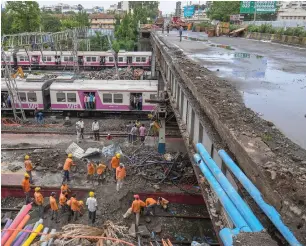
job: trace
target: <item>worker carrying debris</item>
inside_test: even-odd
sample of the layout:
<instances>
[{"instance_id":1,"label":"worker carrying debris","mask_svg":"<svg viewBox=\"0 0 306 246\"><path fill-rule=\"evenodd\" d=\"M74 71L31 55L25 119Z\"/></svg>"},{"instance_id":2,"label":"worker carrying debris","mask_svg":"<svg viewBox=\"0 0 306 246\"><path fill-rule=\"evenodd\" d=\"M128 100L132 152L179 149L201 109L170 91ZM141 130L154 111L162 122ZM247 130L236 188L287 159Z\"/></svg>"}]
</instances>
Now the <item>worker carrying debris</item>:
<instances>
[{"instance_id":1,"label":"worker carrying debris","mask_svg":"<svg viewBox=\"0 0 306 246\"><path fill-rule=\"evenodd\" d=\"M116 189L118 193L119 191L122 187L123 186L123 182L126 176L126 169L123 163L120 163L119 167L116 168L116 176L117 182Z\"/></svg>"},{"instance_id":2,"label":"worker carrying debris","mask_svg":"<svg viewBox=\"0 0 306 246\"><path fill-rule=\"evenodd\" d=\"M155 215L155 210L157 203L157 201L155 199L151 198L147 198L145 203L146 207L146 212L147 216L149 214L153 216Z\"/></svg>"},{"instance_id":3,"label":"worker carrying debris","mask_svg":"<svg viewBox=\"0 0 306 246\"><path fill-rule=\"evenodd\" d=\"M87 182L88 184L91 180L92 182L95 180L93 180L95 172L95 166L93 162L92 161L88 161L87 168Z\"/></svg>"},{"instance_id":4,"label":"worker carrying debris","mask_svg":"<svg viewBox=\"0 0 306 246\"><path fill-rule=\"evenodd\" d=\"M123 218L127 218L133 213L135 214L136 218L136 226L140 225L139 224L140 214L141 208L145 207L145 203L141 200L140 199L138 194L134 195L135 200L133 201L132 205L123 216Z\"/></svg>"},{"instance_id":5,"label":"worker carrying debris","mask_svg":"<svg viewBox=\"0 0 306 246\"><path fill-rule=\"evenodd\" d=\"M24 176L24 178L22 182L22 187L25 194L25 200L26 206L29 202L30 204L30 195L29 193L31 189L30 186L30 181L29 179L30 177L28 173L25 173Z\"/></svg>"},{"instance_id":6,"label":"worker carrying debris","mask_svg":"<svg viewBox=\"0 0 306 246\"><path fill-rule=\"evenodd\" d=\"M74 164L72 159L73 155L70 153L69 152L68 157L66 160L63 168L64 172L64 177L63 182L67 181L65 180L70 181L69 173L71 168L71 166L76 166L76 164Z\"/></svg>"},{"instance_id":7,"label":"worker carrying debris","mask_svg":"<svg viewBox=\"0 0 306 246\"><path fill-rule=\"evenodd\" d=\"M89 192L89 198L87 198L86 205L88 206L89 220L91 221L92 225L95 223L96 215L97 205L97 201L95 197L93 196L95 195L93 191Z\"/></svg>"},{"instance_id":8,"label":"worker carrying debris","mask_svg":"<svg viewBox=\"0 0 306 246\"><path fill-rule=\"evenodd\" d=\"M120 161L120 157L121 157L120 153L116 153L114 157L112 157L111 162L111 169L114 174L115 181L117 180L116 177L116 168L119 167Z\"/></svg>"},{"instance_id":9,"label":"worker carrying debris","mask_svg":"<svg viewBox=\"0 0 306 246\"><path fill-rule=\"evenodd\" d=\"M32 185L33 183L32 174L33 166L31 161L29 155L25 155L25 156L24 160L25 158L24 164L26 171L27 172L29 176L29 180Z\"/></svg>"},{"instance_id":10,"label":"worker carrying debris","mask_svg":"<svg viewBox=\"0 0 306 246\"><path fill-rule=\"evenodd\" d=\"M161 197L158 197L157 204L158 205L159 205L165 210L167 210L169 202L169 201Z\"/></svg>"},{"instance_id":11,"label":"worker carrying debris","mask_svg":"<svg viewBox=\"0 0 306 246\"><path fill-rule=\"evenodd\" d=\"M70 200L71 215L73 215L73 219L75 222L78 218L78 214L80 209L79 204L76 198L76 194L73 194Z\"/></svg>"},{"instance_id":12,"label":"worker carrying debris","mask_svg":"<svg viewBox=\"0 0 306 246\"><path fill-rule=\"evenodd\" d=\"M44 204L44 198L40 191L42 189L39 187L37 187L36 186L34 195L35 203L38 207L38 211L40 219L43 219L44 211L43 202Z\"/></svg>"},{"instance_id":13,"label":"worker carrying debris","mask_svg":"<svg viewBox=\"0 0 306 246\"><path fill-rule=\"evenodd\" d=\"M59 203L61 207L61 212L62 214L66 212L68 210L67 199L68 201L67 194L68 194L66 190L62 190L59 198Z\"/></svg>"},{"instance_id":14,"label":"worker carrying debris","mask_svg":"<svg viewBox=\"0 0 306 246\"><path fill-rule=\"evenodd\" d=\"M56 224L57 223L61 222L58 219L58 207L55 196L56 196L56 193L54 192L52 192L50 198L49 203L50 201L50 207L52 211L51 218L52 221L54 218L55 217Z\"/></svg>"},{"instance_id":15,"label":"worker carrying debris","mask_svg":"<svg viewBox=\"0 0 306 246\"><path fill-rule=\"evenodd\" d=\"M100 163L96 169L98 182L99 184L102 183L105 178L105 173L106 165L105 165L102 163Z\"/></svg>"}]
</instances>

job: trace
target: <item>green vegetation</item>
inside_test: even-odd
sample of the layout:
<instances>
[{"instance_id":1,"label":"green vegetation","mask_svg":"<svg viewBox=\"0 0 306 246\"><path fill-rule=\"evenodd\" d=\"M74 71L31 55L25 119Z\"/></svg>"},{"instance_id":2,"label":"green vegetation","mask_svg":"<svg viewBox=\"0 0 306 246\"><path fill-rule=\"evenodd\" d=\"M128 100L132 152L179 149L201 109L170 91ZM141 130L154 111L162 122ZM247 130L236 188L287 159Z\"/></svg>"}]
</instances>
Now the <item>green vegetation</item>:
<instances>
[{"instance_id":1,"label":"green vegetation","mask_svg":"<svg viewBox=\"0 0 306 246\"><path fill-rule=\"evenodd\" d=\"M271 24L263 24L259 26L253 25L249 25L247 30L249 31L247 32L252 32L267 33L271 34L284 35L302 37L306 37L306 32L303 27L290 27L285 29L285 28L274 27L273 28Z\"/></svg>"},{"instance_id":2,"label":"green vegetation","mask_svg":"<svg viewBox=\"0 0 306 246\"><path fill-rule=\"evenodd\" d=\"M41 11L37 2L33 1L8 1L5 6L5 10L1 14L1 32L4 34L11 34L23 32L34 32L38 31L51 32L55 32L71 28L83 26L89 26L88 15L86 12L82 11L82 7L78 9L81 10L77 13L72 13L68 15L59 15L54 12L50 11Z\"/></svg>"},{"instance_id":3,"label":"green vegetation","mask_svg":"<svg viewBox=\"0 0 306 246\"><path fill-rule=\"evenodd\" d=\"M222 21L227 22L230 20L230 15L239 14L240 12L240 1L213 1L212 4L207 13L208 17L212 20L218 20Z\"/></svg>"}]
</instances>

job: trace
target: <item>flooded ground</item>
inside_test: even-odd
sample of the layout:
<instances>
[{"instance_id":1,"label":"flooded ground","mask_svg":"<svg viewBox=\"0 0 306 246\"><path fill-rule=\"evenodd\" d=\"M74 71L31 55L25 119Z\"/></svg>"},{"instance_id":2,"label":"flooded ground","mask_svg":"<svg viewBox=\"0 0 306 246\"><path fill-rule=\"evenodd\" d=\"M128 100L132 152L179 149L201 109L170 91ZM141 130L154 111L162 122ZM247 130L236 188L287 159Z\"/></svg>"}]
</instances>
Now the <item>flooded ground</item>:
<instances>
[{"instance_id":1,"label":"flooded ground","mask_svg":"<svg viewBox=\"0 0 306 246\"><path fill-rule=\"evenodd\" d=\"M194 41L188 39L184 39L180 43L176 33L170 33L167 39L171 40L175 46L180 48L191 58L201 63L205 67L214 72L217 76L226 78L232 82L242 94L246 105L265 119L271 121L290 139L306 149L306 133L305 129L306 123L306 49L243 39L222 37L218 38L209 38L208 42Z\"/></svg>"}]
</instances>

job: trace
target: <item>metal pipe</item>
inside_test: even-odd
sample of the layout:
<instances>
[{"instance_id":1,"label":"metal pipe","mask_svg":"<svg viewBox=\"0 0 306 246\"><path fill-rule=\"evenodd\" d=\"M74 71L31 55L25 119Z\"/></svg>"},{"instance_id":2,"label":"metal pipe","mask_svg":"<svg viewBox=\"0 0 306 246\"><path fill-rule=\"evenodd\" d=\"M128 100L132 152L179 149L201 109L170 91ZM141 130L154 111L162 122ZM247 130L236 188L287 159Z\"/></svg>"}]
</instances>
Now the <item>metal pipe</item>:
<instances>
[{"instance_id":1,"label":"metal pipe","mask_svg":"<svg viewBox=\"0 0 306 246\"><path fill-rule=\"evenodd\" d=\"M205 163L224 190L235 205L240 213L248 224L252 231L254 232L258 232L264 230L264 228L253 212L241 197L228 180L207 151L206 150L204 146L200 143L199 142L196 146L197 149Z\"/></svg>"},{"instance_id":2,"label":"metal pipe","mask_svg":"<svg viewBox=\"0 0 306 246\"><path fill-rule=\"evenodd\" d=\"M224 150L219 150L218 153L226 165L240 182L248 192L258 205L264 212L275 226L288 242L291 246L301 246L302 244L297 240L293 234L289 229L282 221L280 215L274 207L266 203L262 197L261 193L256 187L241 170L237 165Z\"/></svg>"},{"instance_id":3,"label":"metal pipe","mask_svg":"<svg viewBox=\"0 0 306 246\"><path fill-rule=\"evenodd\" d=\"M251 232L251 230L248 225L244 218L241 215L233 203L220 185L212 174L208 167L206 166L204 162L201 158L199 154L195 154L194 156L194 160L200 168L203 174L206 178L210 185L217 195L220 201L231 220L237 228L241 231L247 232Z\"/></svg>"}]
</instances>

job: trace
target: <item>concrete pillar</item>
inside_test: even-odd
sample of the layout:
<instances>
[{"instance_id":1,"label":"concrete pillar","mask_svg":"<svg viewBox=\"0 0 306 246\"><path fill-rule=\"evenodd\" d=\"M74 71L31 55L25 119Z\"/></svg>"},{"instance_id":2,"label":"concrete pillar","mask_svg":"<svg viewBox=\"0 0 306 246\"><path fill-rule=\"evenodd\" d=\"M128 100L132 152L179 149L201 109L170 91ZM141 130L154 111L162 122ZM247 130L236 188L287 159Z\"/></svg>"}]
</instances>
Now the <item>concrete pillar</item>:
<instances>
[{"instance_id":1,"label":"concrete pillar","mask_svg":"<svg viewBox=\"0 0 306 246\"><path fill-rule=\"evenodd\" d=\"M160 126L161 126L159 130L159 137L158 148L158 152L161 154L165 154L166 150L165 137L165 118L161 118L160 121Z\"/></svg>"},{"instance_id":2,"label":"concrete pillar","mask_svg":"<svg viewBox=\"0 0 306 246\"><path fill-rule=\"evenodd\" d=\"M152 50L151 65L151 74L153 79L155 78L156 74L155 69L156 71L156 55L154 49Z\"/></svg>"},{"instance_id":3,"label":"concrete pillar","mask_svg":"<svg viewBox=\"0 0 306 246\"><path fill-rule=\"evenodd\" d=\"M163 79L163 76L162 76L160 71L158 70L156 71L158 83L158 94L161 99L162 97L162 95L165 90L165 83Z\"/></svg>"}]
</instances>

